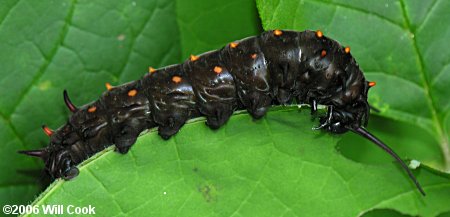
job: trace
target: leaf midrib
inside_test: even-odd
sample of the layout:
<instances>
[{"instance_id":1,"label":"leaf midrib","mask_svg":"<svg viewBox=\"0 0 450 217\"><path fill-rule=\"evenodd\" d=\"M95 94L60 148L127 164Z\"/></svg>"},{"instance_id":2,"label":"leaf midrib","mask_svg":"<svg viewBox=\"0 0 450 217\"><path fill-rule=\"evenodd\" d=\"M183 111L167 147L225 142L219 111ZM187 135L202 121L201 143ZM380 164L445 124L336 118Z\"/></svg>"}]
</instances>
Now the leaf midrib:
<instances>
[{"instance_id":1,"label":"leaf midrib","mask_svg":"<svg viewBox=\"0 0 450 217\"><path fill-rule=\"evenodd\" d=\"M402 11L402 15L405 21L406 29L411 34L415 37L410 37L412 41L413 47L416 54L417 60L419 64L419 70L423 86L426 96L427 103L432 115L432 121L439 137L438 140L441 150L442 150L445 162L444 166L445 170L450 170L450 152L449 143L445 134L442 123L440 122L437 114L437 110L435 101L431 93L431 89L429 87L430 83L426 74L426 70L425 70L423 57L418 48L416 32L412 29L405 5L404 0L400 0L401 7ZM437 0L431 8L432 9L436 3L436 2L440 0Z\"/></svg>"}]
</instances>

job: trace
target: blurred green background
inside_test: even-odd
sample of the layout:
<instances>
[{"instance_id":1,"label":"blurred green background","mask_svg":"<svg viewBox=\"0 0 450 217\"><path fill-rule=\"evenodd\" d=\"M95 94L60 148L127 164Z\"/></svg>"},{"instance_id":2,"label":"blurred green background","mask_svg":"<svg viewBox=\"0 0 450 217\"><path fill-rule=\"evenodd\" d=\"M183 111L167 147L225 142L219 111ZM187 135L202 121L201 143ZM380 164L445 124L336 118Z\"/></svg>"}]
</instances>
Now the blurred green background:
<instances>
[{"instance_id":1,"label":"blurred green background","mask_svg":"<svg viewBox=\"0 0 450 217\"><path fill-rule=\"evenodd\" d=\"M3 146L1 152L0 204L28 204L42 191L45 184L44 175L38 170L44 167L40 161L16 154L17 150L38 148L46 145L48 140L39 127L44 123L55 129L65 123L69 114L62 100L62 90L67 89L74 103L81 105L96 99L104 90L105 81L117 85L140 78L151 66L155 68L182 62L190 55L220 48L231 41L258 34L265 29L321 29L326 35L352 48L352 52L369 80L377 81L377 86L371 90L369 102L382 111L372 115L368 129L381 138L404 158L416 159L439 171L450 171L449 137L450 115L449 90L447 86L450 82L450 50L446 49L450 31L449 14L450 6L448 1L396 1L392 0L374 1L322 1L318 0L296 1L208 0L110 1L64 0L26 1L2 0L0 4L0 94L0 136ZM353 135L347 134L338 138L336 147L343 156L361 164L383 168L393 165L391 158L373 145ZM426 212L413 205L403 207L416 215L433 216L450 211L450 199L443 194L427 197L443 206L433 212ZM442 181L441 187L448 191L449 184ZM440 177L447 177L442 173L434 171ZM388 215L380 211L377 216ZM298 208L287 206L294 210Z\"/></svg>"}]
</instances>

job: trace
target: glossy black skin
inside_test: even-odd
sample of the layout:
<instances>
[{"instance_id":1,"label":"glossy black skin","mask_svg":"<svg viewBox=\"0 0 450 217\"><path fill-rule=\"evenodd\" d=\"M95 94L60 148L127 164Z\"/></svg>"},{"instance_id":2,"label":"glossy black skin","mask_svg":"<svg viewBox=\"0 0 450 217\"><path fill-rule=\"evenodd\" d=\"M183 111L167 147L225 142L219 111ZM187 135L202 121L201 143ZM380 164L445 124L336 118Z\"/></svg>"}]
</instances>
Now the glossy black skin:
<instances>
[{"instance_id":1,"label":"glossy black skin","mask_svg":"<svg viewBox=\"0 0 450 217\"><path fill-rule=\"evenodd\" d=\"M55 178L71 179L78 174L77 164L114 143L119 153L126 153L135 142L141 132L149 128L158 127L159 134L164 140L177 133L187 120L199 116L206 116L206 124L213 129L217 129L225 123L235 110L246 109L255 119L264 116L269 106L276 104L305 103L311 104L313 114L319 104L328 106L328 116L320 118L321 128L334 133L344 133L350 128L366 125L369 109L367 101L368 83L350 53L345 53L344 48L337 42L324 36L319 38L314 31L297 32L293 31L283 31L281 35L275 35L273 31L267 31L258 36L251 37L235 42L239 45L233 49L229 44L221 49L203 54L195 61L188 60L181 64L169 66L145 75L142 79L118 86L103 93L99 100L78 109L71 117L67 124L56 130L52 136L49 146L45 148L44 159L47 171ZM137 89L137 95L128 97L128 91ZM181 76L181 82L177 83L172 80L173 76ZM221 67L222 71L219 75L213 70L216 66ZM92 106L96 107L95 113L87 110ZM321 55L324 49L327 55Z\"/></svg>"}]
</instances>

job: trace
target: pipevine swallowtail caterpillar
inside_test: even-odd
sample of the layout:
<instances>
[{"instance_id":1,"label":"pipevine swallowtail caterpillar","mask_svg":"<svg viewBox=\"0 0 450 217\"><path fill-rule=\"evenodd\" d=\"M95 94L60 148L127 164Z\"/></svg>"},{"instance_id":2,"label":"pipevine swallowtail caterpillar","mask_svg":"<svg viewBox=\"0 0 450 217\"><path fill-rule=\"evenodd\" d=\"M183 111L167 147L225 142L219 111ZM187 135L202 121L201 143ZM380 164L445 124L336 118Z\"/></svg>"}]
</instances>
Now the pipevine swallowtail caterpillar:
<instances>
[{"instance_id":1,"label":"pipevine swallowtail caterpillar","mask_svg":"<svg viewBox=\"0 0 450 217\"><path fill-rule=\"evenodd\" d=\"M270 105L285 105L293 102L311 104L311 113L316 114L318 104L327 106L327 115L320 118L320 125L312 129L322 129L335 134L339 134L351 131L371 141L388 153L400 164L423 195L424 191L408 167L394 151L364 128L367 124L370 107L367 101L368 90L376 83L367 81L355 60L350 53L350 48L341 46L338 42L327 37L320 31L300 31L274 30L230 43L224 47L198 56L193 55L183 63L169 66L159 69L149 68L149 72L139 80L114 87L107 83L107 91L96 101L78 108L70 100L65 90L63 94L65 103L73 114L65 125L54 131L43 125L43 130L50 138L50 144L43 149L22 151L20 153L41 158L45 163L45 169L54 178L72 179L78 175L79 171L76 166L85 159L113 144L120 153L127 153L141 132L147 129L157 127L160 137L167 139L177 133L188 119L205 115L207 124L211 129L216 129L225 124L235 110L247 110L254 119L263 117Z\"/></svg>"}]
</instances>

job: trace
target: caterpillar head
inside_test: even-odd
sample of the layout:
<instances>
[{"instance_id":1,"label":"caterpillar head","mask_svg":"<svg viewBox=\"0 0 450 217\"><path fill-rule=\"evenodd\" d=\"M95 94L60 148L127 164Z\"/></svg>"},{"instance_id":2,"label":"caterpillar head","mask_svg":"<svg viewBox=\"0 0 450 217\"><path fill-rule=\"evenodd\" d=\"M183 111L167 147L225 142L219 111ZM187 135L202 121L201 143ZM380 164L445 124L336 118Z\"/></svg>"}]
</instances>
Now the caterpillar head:
<instances>
[{"instance_id":1,"label":"caterpillar head","mask_svg":"<svg viewBox=\"0 0 450 217\"><path fill-rule=\"evenodd\" d=\"M19 153L24 154L31 156L40 158L44 161L45 169L53 179L62 178L66 180L70 180L78 175L79 171L75 165L80 161L75 159L70 155L70 148L74 147L71 145L81 141L68 123L58 130L54 131L43 124L42 128L45 134L50 137L50 142L48 146L42 149L32 150L27 150L19 151ZM68 96L67 91L64 90L63 94L65 103L69 110L74 113L79 110L70 100Z\"/></svg>"},{"instance_id":2,"label":"caterpillar head","mask_svg":"<svg viewBox=\"0 0 450 217\"><path fill-rule=\"evenodd\" d=\"M42 149L32 150L19 151L19 153L41 158L45 164L45 169L50 175L54 179L58 178L62 178L66 180L70 180L78 175L79 171L75 165L75 163L68 149L63 146L60 138L65 138L62 136L64 127L62 129L55 131L50 130L47 126L43 126L43 129L46 134L50 136L51 140L50 143L47 147Z\"/></svg>"},{"instance_id":3,"label":"caterpillar head","mask_svg":"<svg viewBox=\"0 0 450 217\"><path fill-rule=\"evenodd\" d=\"M375 82L368 82L364 80L361 82L356 82L351 86L345 90L338 93L332 100L333 106L330 106L328 112L327 116L320 119L321 124L319 128L322 128L333 133L344 133L351 129L355 129L362 126L367 126L370 109L370 107L367 101L367 94L370 87L375 86Z\"/></svg>"},{"instance_id":4,"label":"caterpillar head","mask_svg":"<svg viewBox=\"0 0 450 217\"><path fill-rule=\"evenodd\" d=\"M395 152L388 146L364 128L367 124L370 107L367 101L367 95L369 88L375 86L376 82L368 82L363 78L362 80L356 79L350 83L349 87L337 94L332 106L329 106L327 117L322 117L320 120L321 125L315 129L324 129L333 133L343 133L350 131L363 137L375 144L393 157L403 168L414 183L421 194L425 196L425 192L409 168Z\"/></svg>"},{"instance_id":5,"label":"caterpillar head","mask_svg":"<svg viewBox=\"0 0 450 217\"><path fill-rule=\"evenodd\" d=\"M37 150L19 151L19 153L41 158L44 162L46 171L54 178L62 178L68 180L77 176L79 172L76 165L94 154L99 150L102 150L108 146L114 141L118 151L121 153L126 153L134 142L139 134L146 126L147 122L143 121L139 121L136 119L145 119L148 109L148 105L143 102L143 97L135 97L139 102L133 101L134 104L125 106L128 108L133 108L134 113L126 113L121 110L124 106L118 103L119 99L115 99L109 104L105 104L110 108L109 113L115 112L115 118L111 121L116 123L116 126L122 126L113 129L109 128L108 121L105 109L105 105L97 101L85 106L78 108L71 102L66 91L63 92L64 100L66 105L73 114L70 118L67 124L54 131L43 125L43 130L50 138L50 143L46 148ZM114 90L109 90L106 94L123 90L119 88ZM129 96L129 91L125 89L125 94L116 94L121 95ZM110 135L112 130L117 133ZM132 83L130 86L134 87Z\"/></svg>"}]
</instances>

